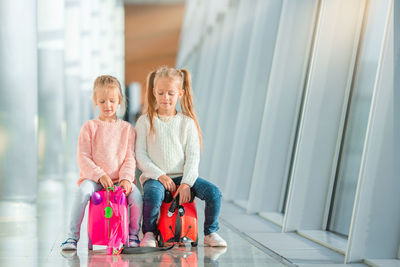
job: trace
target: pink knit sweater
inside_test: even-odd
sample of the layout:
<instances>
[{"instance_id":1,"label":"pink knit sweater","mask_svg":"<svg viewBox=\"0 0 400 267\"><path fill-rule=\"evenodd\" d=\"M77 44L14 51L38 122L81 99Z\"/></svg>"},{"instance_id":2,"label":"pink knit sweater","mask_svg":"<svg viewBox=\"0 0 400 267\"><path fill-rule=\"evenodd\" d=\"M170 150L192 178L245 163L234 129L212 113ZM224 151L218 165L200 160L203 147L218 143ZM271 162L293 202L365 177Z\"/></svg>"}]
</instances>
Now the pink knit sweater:
<instances>
[{"instance_id":1,"label":"pink knit sweater","mask_svg":"<svg viewBox=\"0 0 400 267\"><path fill-rule=\"evenodd\" d=\"M135 137L135 131L131 124L119 119L115 122L105 122L98 119L94 119L86 122L81 129L78 141L78 165L80 169L80 177L77 184L80 185L84 179L90 179L98 183L100 177L106 174L111 178L114 183L118 182L124 179L134 182L135 178L135 173L136 163L134 151Z\"/></svg>"}]
</instances>

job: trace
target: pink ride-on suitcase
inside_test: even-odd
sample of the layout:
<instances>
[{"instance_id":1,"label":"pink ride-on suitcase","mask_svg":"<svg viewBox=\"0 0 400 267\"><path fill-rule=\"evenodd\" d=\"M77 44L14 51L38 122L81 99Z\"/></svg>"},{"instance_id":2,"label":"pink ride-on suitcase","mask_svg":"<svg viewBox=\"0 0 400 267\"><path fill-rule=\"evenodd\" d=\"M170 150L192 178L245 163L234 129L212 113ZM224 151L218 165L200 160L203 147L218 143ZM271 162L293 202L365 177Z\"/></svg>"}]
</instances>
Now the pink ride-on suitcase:
<instances>
[{"instance_id":1,"label":"pink ride-on suitcase","mask_svg":"<svg viewBox=\"0 0 400 267\"><path fill-rule=\"evenodd\" d=\"M88 248L93 250L93 245L107 245L107 254L120 254L123 244L127 244L129 229L129 222L128 217L127 202L125 194L125 190L117 186L113 186L93 193L90 199L88 225Z\"/></svg>"}]
</instances>

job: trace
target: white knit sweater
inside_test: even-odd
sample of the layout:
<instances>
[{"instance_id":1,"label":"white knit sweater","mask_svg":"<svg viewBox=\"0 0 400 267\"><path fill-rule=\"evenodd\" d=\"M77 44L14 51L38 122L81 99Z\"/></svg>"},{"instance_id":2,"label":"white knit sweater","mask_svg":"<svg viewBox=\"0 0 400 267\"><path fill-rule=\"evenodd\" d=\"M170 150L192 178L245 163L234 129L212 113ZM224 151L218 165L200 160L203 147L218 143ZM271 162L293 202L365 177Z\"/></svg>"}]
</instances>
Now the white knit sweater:
<instances>
[{"instance_id":1,"label":"white knit sweater","mask_svg":"<svg viewBox=\"0 0 400 267\"><path fill-rule=\"evenodd\" d=\"M150 133L150 123L147 115L142 115L136 123L136 140L135 151L138 168L143 172L140 178L142 185L148 179L158 179L161 175L165 174L172 178L180 176L183 176L181 183L185 183L192 187L198 176L198 169L200 158L200 149L199 138L196 126L192 119L179 112L166 122L155 116L153 123L156 134Z\"/></svg>"}]
</instances>

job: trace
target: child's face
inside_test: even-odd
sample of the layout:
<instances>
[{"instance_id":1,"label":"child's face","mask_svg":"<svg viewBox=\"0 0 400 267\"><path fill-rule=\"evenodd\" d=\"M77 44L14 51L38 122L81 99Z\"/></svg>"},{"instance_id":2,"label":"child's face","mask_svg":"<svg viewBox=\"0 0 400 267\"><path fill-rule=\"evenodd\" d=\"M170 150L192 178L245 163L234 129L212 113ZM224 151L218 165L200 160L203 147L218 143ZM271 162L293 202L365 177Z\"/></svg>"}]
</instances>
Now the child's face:
<instances>
[{"instance_id":1,"label":"child's face","mask_svg":"<svg viewBox=\"0 0 400 267\"><path fill-rule=\"evenodd\" d=\"M171 78L158 78L154 89L152 90L159 108L160 112L169 114L175 111L175 107L178 99L182 96L184 92L181 88L181 85L179 80Z\"/></svg>"},{"instance_id":2,"label":"child's face","mask_svg":"<svg viewBox=\"0 0 400 267\"><path fill-rule=\"evenodd\" d=\"M115 119L116 115L116 112L119 104L119 97L118 88L113 87L111 88L102 88L97 90L95 96L95 103L98 107L100 111L100 118L103 119Z\"/></svg>"}]
</instances>

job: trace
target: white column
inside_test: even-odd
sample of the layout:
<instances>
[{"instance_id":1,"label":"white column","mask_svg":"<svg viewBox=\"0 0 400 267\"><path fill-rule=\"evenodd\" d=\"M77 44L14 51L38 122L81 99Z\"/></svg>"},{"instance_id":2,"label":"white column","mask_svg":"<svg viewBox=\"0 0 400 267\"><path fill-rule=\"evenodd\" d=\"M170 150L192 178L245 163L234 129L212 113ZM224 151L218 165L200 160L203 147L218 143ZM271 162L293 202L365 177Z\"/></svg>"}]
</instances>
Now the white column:
<instances>
[{"instance_id":1,"label":"white column","mask_svg":"<svg viewBox=\"0 0 400 267\"><path fill-rule=\"evenodd\" d=\"M37 162L37 129L38 125L37 110L38 79L37 40L37 1L33 0L23 1L1 0L0 6L0 117L0 218L2 222L1 239L2 255L8 255L2 258L1 263L13 265L20 252L16 251L15 247L23 247L25 258L19 258L18 264L26 266L38 266L38 262L31 261L38 258L38 246L36 216L37 182L38 171ZM22 230L25 238L20 239Z\"/></svg>"},{"instance_id":2,"label":"white column","mask_svg":"<svg viewBox=\"0 0 400 267\"><path fill-rule=\"evenodd\" d=\"M114 54L115 62L115 75L121 84L123 91L125 87L125 32L124 34L125 29L124 0L115 0L114 15L114 21L112 22L114 26L113 28L113 32L115 43L114 41L114 46L115 56Z\"/></svg>"},{"instance_id":3,"label":"white column","mask_svg":"<svg viewBox=\"0 0 400 267\"><path fill-rule=\"evenodd\" d=\"M78 170L76 160L77 148L77 144L79 133L81 126L81 111L80 98L81 74L80 70L81 58L81 37L80 30L81 26L80 19L80 0L66 0L65 5L65 32L64 69L64 110L66 125L65 150L65 161L64 170L67 177L70 177L75 180L78 174Z\"/></svg>"},{"instance_id":4,"label":"white column","mask_svg":"<svg viewBox=\"0 0 400 267\"><path fill-rule=\"evenodd\" d=\"M82 27L80 29L80 40L81 44L80 51L80 72L81 74L80 95L79 99L81 108L81 126L86 120L94 118L94 113L92 97L93 82L98 72L100 63L98 63L97 57L101 57L95 48L99 45L103 45L103 39L99 40L100 44L93 42L92 35L93 34L92 29L99 27L101 28L101 25L95 24L96 20L94 19L97 15L97 11L96 8L99 0L95 0L93 1L81 1L80 14L80 19ZM99 35L103 36L102 31Z\"/></svg>"},{"instance_id":5,"label":"white column","mask_svg":"<svg viewBox=\"0 0 400 267\"><path fill-rule=\"evenodd\" d=\"M1 37L0 48L0 158L1 165L0 170L0 200L25 201L35 202L36 198L37 178L37 104L38 82L37 77L38 73L37 50L37 2L33 0L19 1L6 0L0 2L0 33ZM2 215L7 212L2 207Z\"/></svg>"},{"instance_id":6,"label":"white column","mask_svg":"<svg viewBox=\"0 0 400 267\"><path fill-rule=\"evenodd\" d=\"M64 149L63 130L65 129L63 100L64 90L64 1L38 0L38 33L39 97L39 173L39 179L62 179L63 171L63 157Z\"/></svg>"}]
</instances>

